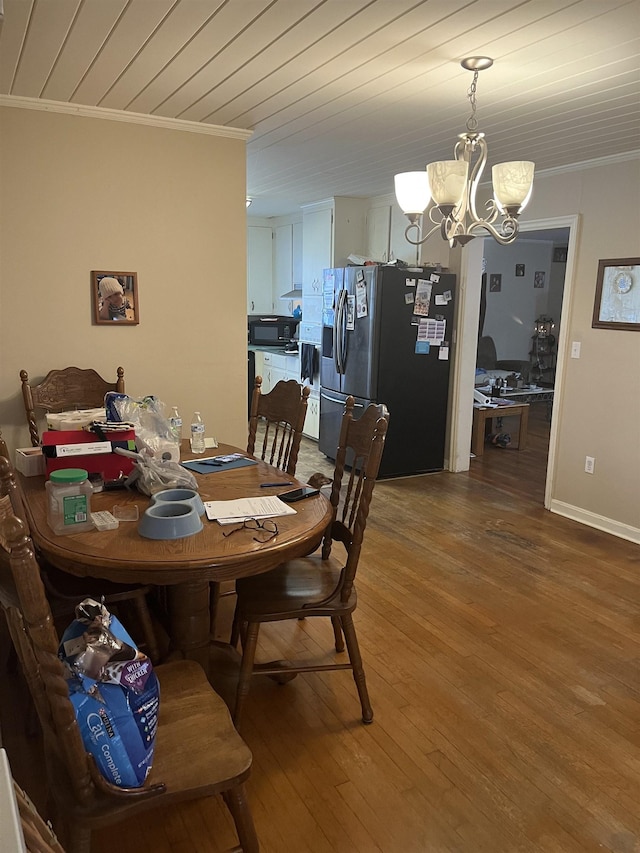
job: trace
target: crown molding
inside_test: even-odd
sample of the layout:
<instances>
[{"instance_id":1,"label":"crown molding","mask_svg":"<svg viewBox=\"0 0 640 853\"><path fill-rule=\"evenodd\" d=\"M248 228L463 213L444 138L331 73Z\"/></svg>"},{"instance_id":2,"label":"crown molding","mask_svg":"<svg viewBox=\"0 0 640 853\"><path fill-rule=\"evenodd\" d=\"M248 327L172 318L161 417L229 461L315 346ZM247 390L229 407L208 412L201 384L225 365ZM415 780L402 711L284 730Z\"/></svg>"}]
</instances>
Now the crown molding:
<instances>
[{"instance_id":1,"label":"crown molding","mask_svg":"<svg viewBox=\"0 0 640 853\"><path fill-rule=\"evenodd\" d=\"M44 111L149 126L167 129L243 140L250 138L254 131L238 128L221 126L201 123L167 117L157 116L98 107L79 105L43 99L21 97L10 95L0 95L0 106Z\"/></svg>"}]
</instances>

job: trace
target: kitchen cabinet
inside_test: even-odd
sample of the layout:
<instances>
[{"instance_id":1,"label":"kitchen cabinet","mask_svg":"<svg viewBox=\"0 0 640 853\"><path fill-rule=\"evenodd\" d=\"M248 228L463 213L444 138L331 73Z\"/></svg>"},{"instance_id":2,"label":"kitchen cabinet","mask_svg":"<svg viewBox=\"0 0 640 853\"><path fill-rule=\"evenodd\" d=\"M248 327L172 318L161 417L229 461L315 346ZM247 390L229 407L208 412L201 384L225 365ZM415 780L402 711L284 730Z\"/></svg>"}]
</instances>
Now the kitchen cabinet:
<instances>
[{"instance_id":1,"label":"kitchen cabinet","mask_svg":"<svg viewBox=\"0 0 640 853\"><path fill-rule=\"evenodd\" d=\"M300 330L299 339L319 345L321 338L323 269L346 266L349 254L360 254L364 247L366 200L336 197L311 205L303 206L302 234L303 244L303 269L302 284L303 306L303 325Z\"/></svg>"},{"instance_id":2,"label":"kitchen cabinet","mask_svg":"<svg viewBox=\"0 0 640 853\"><path fill-rule=\"evenodd\" d=\"M292 289L294 285L293 278L293 226L289 224L278 226L274 229L274 287L277 298Z\"/></svg>"},{"instance_id":3,"label":"kitchen cabinet","mask_svg":"<svg viewBox=\"0 0 640 853\"><path fill-rule=\"evenodd\" d=\"M293 379L300 382L300 369L299 354L295 353L293 354L275 353L271 351L259 351L261 356L262 371L262 393L269 393L277 383L279 381L286 381ZM256 360L256 374L258 374L257 366L258 360ZM258 359L258 350L256 353L256 359Z\"/></svg>"},{"instance_id":4,"label":"kitchen cabinet","mask_svg":"<svg viewBox=\"0 0 640 853\"><path fill-rule=\"evenodd\" d=\"M318 391L311 391L308 401L307 411L303 430L303 434L308 437L317 441L319 437L320 409L320 397Z\"/></svg>"},{"instance_id":5,"label":"kitchen cabinet","mask_svg":"<svg viewBox=\"0 0 640 853\"><path fill-rule=\"evenodd\" d=\"M366 257L369 259L383 262L387 262L390 258L391 205L387 205L368 209L366 220L366 230L367 238Z\"/></svg>"},{"instance_id":6,"label":"kitchen cabinet","mask_svg":"<svg viewBox=\"0 0 640 853\"><path fill-rule=\"evenodd\" d=\"M273 288L273 233L271 227L261 226L248 226L247 231L247 314L270 314L274 312Z\"/></svg>"}]
</instances>

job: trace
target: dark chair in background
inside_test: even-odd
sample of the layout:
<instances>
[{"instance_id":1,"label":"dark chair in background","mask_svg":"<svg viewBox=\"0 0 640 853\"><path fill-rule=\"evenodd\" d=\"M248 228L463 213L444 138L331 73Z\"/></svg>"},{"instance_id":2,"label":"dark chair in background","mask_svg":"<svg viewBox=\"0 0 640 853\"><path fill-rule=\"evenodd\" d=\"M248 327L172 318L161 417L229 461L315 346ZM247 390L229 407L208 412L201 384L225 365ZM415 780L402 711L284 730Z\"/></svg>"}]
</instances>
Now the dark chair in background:
<instances>
[{"instance_id":1,"label":"dark chair in background","mask_svg":"<svg viewBox=\"0 0 640 853\"><path fill-rule=\"evenodd\" d=\"M233 818L243 853L257 853L259 846L244 789L252 764L252 754L235 730L224 701L211 689L204 671L194 661L180 661L155 668L160 684L160 710L153 767L143 787L130 789L114 786L98 773L94 760L85 750L69 697L64 668L57 655L59 642L26 522L12 516L1 524L6 546L0 546L0 600L43 729L48 788L55 801L60 822L56 828L68 853L89 853L91 829L108 826L152 808L167 809L175 802L221 794ZM13 474L6 459L0 459L0 495L10 495L15 489Z\"/></svg>"},{"instance_id":2,"label":"dark chair in background","mask_svg":"<svg viewBox=\"0 0 640 853\"><path fill-rule=\"evenodd\" d=\"M103 405L105 394L109 391L124 393L124 368L117 367L117 377L114 383L107 382L94 369L80 369L76 367L70 367L60 370L51 370L40 384L32 385L26 370L20 370L20 376L25 409L32 445L37 447L41 442L36 417L36 411L57 412L82 408L96 408Z\"/></svg>"},{"instance_id":3,"label":"dark chair in background","mask_svg":"<svg viewBox=\"0 0 640 853\"><path fill-rule=\"evenodd\" d=\"M489 336L484 336L479 339L477 351L476 366L489 371L494 370L501 370L520 373L525 381L528 382L530 364L528 360L498 360L495 344L493 338Z\"/></svg>"},{"instance_id":4,"label":"dark chair in background","mask_svg":"<svg viewBox=\"0 0 640 853\"><path fill-rule=\"evenodd\" d=\"M355 580L369 508L384 446L389 415L384 405L370 405L358 420L353 419L354 398L349 396L343 416L330 499L333 507L333 519L326 532L321 552L285 563L270 572L238 580L236 584L237 598L231 641L235 646L240 635L242 642L242 658L233 721L239 727L252 676L256 674L279 676L286 680L300 672L352 669L361 704L363 722L370 723L373 717L352 614L357 604ZM344 651L343 633L349 656L349 663L304 663L280 661L262 666L253 664L261 623L318 616L330 618L334 629L336 652ZM337 545L344 546L344 554L331 551ZM345 474L347 459L352 468Z\"/></svg>"}]
</instances>

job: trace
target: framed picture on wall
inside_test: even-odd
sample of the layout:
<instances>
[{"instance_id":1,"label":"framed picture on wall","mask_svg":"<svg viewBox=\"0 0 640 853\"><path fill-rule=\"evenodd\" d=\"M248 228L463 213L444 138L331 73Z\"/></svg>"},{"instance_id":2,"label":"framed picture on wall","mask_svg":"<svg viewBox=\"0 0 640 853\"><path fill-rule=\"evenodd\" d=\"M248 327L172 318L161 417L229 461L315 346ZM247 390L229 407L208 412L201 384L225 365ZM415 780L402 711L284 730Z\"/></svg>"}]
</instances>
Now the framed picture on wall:
<instances>
[{"instance_id":1,"label":"framed picture on wall","mask_svg":"<svg viewBox=\"0 0 640 853\"><path fill-rule=\"evenodd\" d=\"M94 313L93 324L116 325L137 325L139 321L138 294L137 273L133 272L91 271L91 279L92 301Z\"/></svg>"},{"instance_id":2,"label":"framed picture on wall","mask_svg":"<svg viewBox=\"0 0 640 853\"><path fill-rule=\"evenodd\" d=\"M544 288L545 284L545 271L536 271L534 274L534 288Z\"/></svg>"},{"instance_id":3,"label":"framed picture on wall","mask_svg":"<svg viewBox=\"0 0 640 853\"><path fill-rule=\"evenodd\" d=\"M515 267L515 273L516 277L521 277L525 275L525 265L523 264L516 264Z\"/></svg>"},{"instance_id":4,"label":"framed picture on wall","mask_svg":"<svg viewBox=\"0 0 640 853\"><path fill-rule=\"evenodd\" d=\"M566 263L567 257L568 247L555 247L553 251L553 262L557 262Z\"/></svg>"},{"instance_id":5,"label":"framed picture on wall","mask_svg":"<svg viewBox=\"0 0 640 853\"><path fill-rule=\"evenodd\" d=\"M599 260L592 327L626 330L640 330L640 258Z\"/></svg>"},{"instance_id":6,"label":"framed picture on wall","mask_svg":"<svg viewBox=\"0 0 640 853\"><path fill-rule=\"evenodd\" d=\"M501 292L501 274L490 274L489 279L489 288L490 292Z\"/></svg>"}]
</instances>

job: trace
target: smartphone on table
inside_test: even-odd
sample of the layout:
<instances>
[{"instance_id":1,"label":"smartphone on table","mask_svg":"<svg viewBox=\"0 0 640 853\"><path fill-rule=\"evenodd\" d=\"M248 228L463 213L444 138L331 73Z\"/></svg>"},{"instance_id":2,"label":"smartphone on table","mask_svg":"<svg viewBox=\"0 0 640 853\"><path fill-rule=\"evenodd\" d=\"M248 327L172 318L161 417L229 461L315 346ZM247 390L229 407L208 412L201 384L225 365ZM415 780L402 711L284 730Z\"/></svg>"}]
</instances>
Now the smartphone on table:
<instances>
[{"instance_id":1,"label":"smartphone on table","mask_svg":"<svg viewBox=\"0 0 640 853\"><path fill-rule=\"evenodd\" d=\"M287 503L293 503L308 497L318 495L320 490L310 487L303 487L277 495L279 498Z\"/></svg>"}]
</instances>

